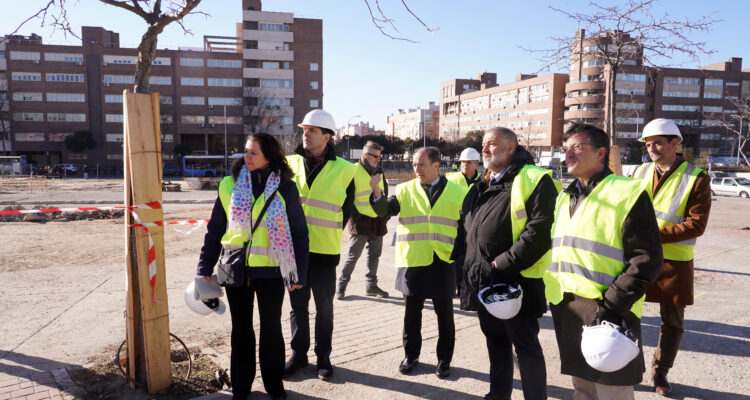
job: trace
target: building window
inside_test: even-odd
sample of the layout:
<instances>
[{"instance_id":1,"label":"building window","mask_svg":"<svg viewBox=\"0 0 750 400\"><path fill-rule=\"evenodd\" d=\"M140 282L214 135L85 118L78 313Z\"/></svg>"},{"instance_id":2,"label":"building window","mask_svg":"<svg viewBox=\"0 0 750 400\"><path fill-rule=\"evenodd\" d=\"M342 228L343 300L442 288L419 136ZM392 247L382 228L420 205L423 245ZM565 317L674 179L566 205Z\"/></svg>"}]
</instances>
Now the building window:
<instances>
[{"instance_id":1,"label":"building window","mask_svg":"<svg viewBox=\"0 0 750 400\"><path fill-rule=\"evenodd\" d=\"M309 103L311 108L318 108L319 106L319 101L317 99L313 99L309 101L311 102Z\"/></svg>"},{"instance_id":2,"label":"building window","mask_svg":"<svg viewBox=\"0 0 750 400\"><path fill-rule=\"evenodd\" d=\"M310 84L310 88L315 90L319 89L319 85L318 81L311 81Z\"/></svg>"},{"instance_id":3,"label":"building window","mask_svg":"<svg viewBox=\"0 0 750 400\"><path fill-rule=\"evenodd\" d=\"M41 81L41 73L29 72L12 72L12 76L11 78L12 80L23 81Z\"/></svg>"},{"instance_id":4,"label":"building window","mask_svg":"<svg viewBox=\"0 0 750 400\"><path fill-rule=\"evenodd\" d=\"M289 25L285 24L273 23L259 23L258 26L258 30L262 31L283 32L289 32Z\"/></svg>"},{"instance_id":5,"label":"building window","mask_svg":"<svg viewBox=\"0 0 750 400\"><path fill-rule=\"evenodd\" d=\"M172 97L170 96L160 96L159 98L160 104L169 105L173 104L172 103Z\"/></svg>"},{"instance_id":6,"label":"building window","mask_svg":"<svg viewBox=\"0 0 750 400\"><path fill-rule=\"evenodd\" d=\"M262 66L263 69L278 69L280 68L279 64L280 65L278 61L263 61Z\"/></svg>"},{"instance_id":7,"label":"building window","mask_svg":"<svg viewBox=\"0 0 750 400\"><path fill-rule=\"evenodd\" d=\"M182 77L181 80L181 85L186 86L204 86L204 78L194 77Z\"/></svg>"},{"instance_id":8,"label":"building window","mask_svg":"<svg viewBox=\"0 0 750 400\"><path fill-rule=\"evenodd\" d=\"M698 98L699 96L699 92L697 91L664 91L663 94L664 97L677 97Z\"/></svg>"},{"instance_id":9,"label":"building window","mask_svg":"<svg viewBox=\"0 0 750 400\"><path fill-rule=\"evenodd\" d=\"M123 115L121 114L105 114L105 122L110 123L122 123L123 121Z\"/></svg>"},{"instance_id":10,"label":"building window","mask_svg":"<svg viewBox=\"0 0 750 400\"><path fill-rule=\"evenodd\" d=\"M258 98L258 105L261 106L273 107L290 106L291 104L291 99L285 98Z\"/></svg>"},{"instance_id":11,"label":"building window","mask_svg":"<svg viewBox=\"0 0 750 400\"><path fill-rule=\"evenodd\" d=\"M203 59L197 58L180 58L180 65L183 66L199 67L203 67Z\"/></svg>"},{"instance_id":12,"label":"building window","mask_svg":"<svg viewBox=\"0 0 750 400\"><path fill-rule=\"evenodd\" d=\"M168 114L161 114L160 117L161 122L164 123L173 123L173 119L172 115Z\"/></svg>"},{"instance_id":13,"label":"building window","mask_svg":"<svg viewBox=\"0 0 750 400\"><path fill-rule=\"evenodd\" d=\"M663 104L662 107L662 111L666 111L689 112L695 112L699 110L699 106L695 105L677 105Z\"/></svg>"},{"instance_id":14,"label":"building window","mask_svg":"<svg viewBox=\"0 0 750 400\"><path fill-rule=\"evenodd\" d=\"M629 110L644 110L645 108L645 104L641 103L617 103L617 107L618 109Z\"/></svg>"},{"instance_id":15,"label":"building window","mask_svg":"<svg viewBox=\"0 0 750 400\"><path fill-rule=\"evenodd\" d=\"M723 111L723 107L719 106L703 106L703 111L706 112L713 112L720 113ZM697 110L697 105L696 108Z\"/></svg>"},{"instance_id":16,"label":"building window","mask_svg":"<svg viewBox=\"0 0 750 400\"><path fill-rule=\"evenodd\" d=\"M46 73L46 80L52 82L84 82L84 74L74 74L52 73Z\"/></svg>"},{"instance_id":17,"label":"building window","mask_svg":"<svg viewBox=\"0 0 750 400\"><path fill-rule=\"evenodd\" d=\"M281 79L260 79L260 87L273 88L293 88L293 80Z\"/></svg>"},{"instance_id":18,"label":"building window","mask_svg":"<svg viewBox=\"0 0 750 400\"><path fill-rule=\"evenodd\" d=\"M170 85L172 84L170 76L151 76L148 82L152 85Z\"/></svg>"},{"instance_id":19,"label":"building window","mask_svg":"<svg viewBox=\"0 0 750 400\"><path fill-rule=\"evenodd\" d=\"M665 85L666 84L692 85L699 85L700 83L700 79L696 78L686 77L665 77L663 81Z\"/></svg>"},{"instance_id":20,"label":"building window","mask_svg":"<svg viewBox=\"0 0 750 400\"><path fill-rule=\"evenodd\" d=\"M134 75L104 75L103 82L106 84L134 84Z\"/></svg>"},{"instance_id":21,"label":"building window","mask_svg":"<svg viewBox=\"0 0 750 400\"><path fill-rule=\"evenodd\" d=\"M209 124L216 125L223 125L225 122L225 118L222 116L209 116L208 120ZM226 117L226 124L242 124L242 117L236 116L230 116Z\"/></svg>"},{"instance_id":22,"label":"building window","mask_svg":"<svg viewBox=\"0 0 750 400\"><path fill-rule=\"evenodd\" d=\"M45 53L45 61L68 62L83 63L83 54L63 53Z\"/></svg>"},{"instance_id":23,"label":"building window","mask_svg":"<svg viewBox=\"0 0 750 400\"><path fill-rule=\"evenodd\" d=\"M16 121L44 121L44 117L43 113L25 112L18 112L13 114L13 120Z\"/></svg>"},{"instance_id":24,"label":"building window","mask_svg":"<svg viewBox=\"0 0 750 400\"><path fill-rule=\"evenodd\" d=\"M204 105L205 103L205 98L201 96L182 96L181 99L181 104L186 105Z\"/></svg>"},{"instance_id":25,"label":"building window","mask_svg":"<svg viewBox=\"0 0 750 400\"><path fill-rule=\"evenodd\" d=\"M205 116L186 115L182 115L181 118L181 123L184 124L193 124L204 125L205 123Z\"/></svg>"},{"instance_id":26,"label":"building window","mask_svg":"<svg viewBox=\"0 0 750 400\"><path fill-rule=\"evenodd\" d=\"M723 86L723 80L721 79L705 79L704 83L706 87L707 86L719 86L719 87Z\"/></svg>"},{"instance_id":27,"label":"building window","mask_svg":"<svg viewBox=\"0 0 750 400\"><path fill-rule=\"evenodd\" d=\"M68 113L47 113L47 122L86 122L86 114Z\"/></svg>"},{"instance_id":28,"label":"building window","mask_svg":"<svg viewBox=\"0 0 750 400\"><path fill-rule=\"evenodd\" d=\"M208 86L212 86L233 87L242 87L242 79L220 78L208 78Z\"/></svg>"},{"instance_id":29,"label":"building window","mask_svg":"<svg viewBox=\"0 0 750 400\"><path fill-rule=\"evenodd\" d=\"M621 73L616 75L616 80L621 81L645 82L646 80L646 75L644 74L623 74Z\"/></svg>"},{"instance_id":30,"label":"building window","mask_svg":"<svg viewBox=\"0 0 750 400\"><path fill-rule=\"evenodd\" d=\"M716 93L705 91L703 97L709 99L720 99L723 97L721 93Z\"/></svg>"},{"instance_id":31,"label":"building window","mask_svg":"<svg viewBox=\"0 0 750 400\"><path fill-rule=\"evenodd\" d=\"M121 153L117 153L115 154L107 154L106 158L108 159L106 160L122 160L123 158L123 154Z\"/></svg>"},{"instance_id":32,"label":"building window","mask_svg":"<svg viewBox=\"0 0 750 400\"><path fill-rule=\"evenodd\" d=\"M119 143L123 142L123 134L119 133L109 133L105 135L105 138L106 142L119 142Z\"/></svg>"},{"instance_id":33,"label":"building window","mask_svg":"<svg viewBox=\"0 0 750 400\"><path fill-rule=\"evenodd\" d=\"M47 135L47 140L51 142L62 142L66 139L65 138L72 135L72 133L51 133Z\"/></svg>"},{"instance_id":34,"label":"building window","mask_svg":"<svg viewBox=\"0 0 750 400\"><path fill-rule=\"evenodd\" d=\"M85 95L82 93L47 93L46 96L48 102L85 102Z\"/></svg>"},{"instance_id":35,"label":"building window","mask_svg":"<svg viewBox=\"0 0 750 400\"><path fill-rule=\"evenodd\" d=\"M310 71L318 71L319 69L319 64L317 63L310 63Z\"/></svg>"},{"instance_id":36,"label":"building window","mask_svg":"<svg viewBox=\"0 0 750 400\"><path fill-rule=\"evenodd\" d=\"M16 141L20 142L23 141L40 142L44 142L45 138L45 134L43 133L16 133L15 136Z\"/></svg>"},{"instance_id":37,"label":"building window","mask_svg":"<svg viewBox=\"0 0 750 400\"><path fill-rule=\"evenodd\" d=\"M123 103L123 97L122 95L118 95L106 94L105 97L105 103Z\"/></svg>"},{"instance_id":38,"label":"building window","mask_svg":"<svg viewBox=\"0 0 750 400\"><path fill-rule=\"evenodd\" d=\"M242 98L224 97L208 97L208 105L213 106L219 105L221 106L225 105L230 106L242 106Z\"/></svg>"},{"instance_id":39,"label":"building window","mask_svg":"<svg viewBox=\"0 0 750 400\"><path fill-rule=\"evenodd\" d=\"M116 64L137 64L137 56L124 56L104 55L103 58L104 65L109 63Z\"/></svg>"},{"instance_id":40,"label":"building window","mask_svg":"<svg viewBox=\"0 0 750 400\"><path fill-rule=\"evenodd\" d=\"M10 60L27 60L32 61L39 62L41 57L39 52L12 51L10 51Z\"/></svg>"},{"instance_id":41,"label":"building window","mask_svg":"<svg viewBox=\"0 0 750 400\"><path fill-rule=\"evenodd\" d=\"M242 68L242 64L241 60L230 60L214 59L207 60L207 67L233 68Z\"/></svg>"},{"instance_id":42,"label":"building window","mask_svg":"<svg viewBox=\"0 0 750 400\"><path fill-rule=\"evenodd\" d=\"M38 92L14 92L12 96L13 100L16 101L42 101L42 93Z\"/></svg>"}]
</instances>

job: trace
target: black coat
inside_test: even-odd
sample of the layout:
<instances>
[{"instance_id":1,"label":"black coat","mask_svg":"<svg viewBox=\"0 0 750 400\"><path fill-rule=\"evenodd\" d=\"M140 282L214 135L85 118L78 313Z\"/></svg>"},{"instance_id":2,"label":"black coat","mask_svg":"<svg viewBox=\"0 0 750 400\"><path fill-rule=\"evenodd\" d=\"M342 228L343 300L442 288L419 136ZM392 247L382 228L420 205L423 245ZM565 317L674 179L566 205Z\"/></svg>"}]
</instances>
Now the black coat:
<instances>
[{"instance_id":1,"label":"black coat","mask_svg":"<svg viewBox=\"0 0 750 400\"><path fill-rule=\"evenodd\" d=\"M518 282L524 291L523 303L519 314L537 318L546 312L546 303L542 279L532 279L521 276L521 271L530 267L551 248L551 235L557 191L551 178L545 177L541 180L526 202L527 220L526 227L517 241L513 242L510 212L510 199L513 180L525 165L534 163L533 157L523 148L519 146L508 169L499 180L488 187L486 179L481 179L471 188L464 201L462 216L464 227L459 233L454 255L458 263L463 263L463 278L461 284L461 309L475 310L481 306L477 298L478 291L495 283ZM497 268L491 267L494 260Z\"/></svg>"},{"instance_id":2,"label":"black coat","mask_svg":"<svg viewBox=\"0 0 750 400\"><path fill-rule=\"evenodd\" d=\"M390 218L372 217L360 214L354 207L349 224L349 233L352 235L377 236L381 237L387 235L387 223ZM381 174L381 179L384 186L381 196L387 198L388 196L388 185L384 175L382 169L378 168L372 173L368 172L371 176L377 174ZM362 159L358 162L362 165ZM356 168L363 168L361 165ZM367 167L363 169L367 171Z\"/></svg>"}]
</instances>

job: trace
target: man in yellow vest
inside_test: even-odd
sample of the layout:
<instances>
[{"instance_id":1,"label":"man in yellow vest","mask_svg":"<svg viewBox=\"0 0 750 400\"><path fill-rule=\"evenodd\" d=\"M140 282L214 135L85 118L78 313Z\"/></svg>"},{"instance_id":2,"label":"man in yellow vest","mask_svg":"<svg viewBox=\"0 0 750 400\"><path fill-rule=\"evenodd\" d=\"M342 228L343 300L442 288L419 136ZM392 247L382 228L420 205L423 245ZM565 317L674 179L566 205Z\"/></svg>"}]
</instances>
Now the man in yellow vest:
<instances>
[{"instance_id":1,"label":"man in yellow vest","mask_svg":"<svg viewBox=\"0 0 750 400\"><path fill-rule=\"evenodd\" d=\"M368 179L354 179L359 170L356 166L336 156L332 143L335 127L332 115L321 109L316 109L306 114L300 126L304 130L302 146L298 147L295 154L287 156L287 160L295 175L294 180L297 185L309 232L309 246L310 252L307 282L303 288L290 293L291 310L290 314L291 332L291 355L285 366L284 375L289 377L308 364L307 353L310 345L309 313L308 309L311 293L314 299L316 308L315 335L315 349L318 377L323 380L329 380L333 373L330 357L332 346L333 318L333 302L336 278L336 267L339 262L343 227L355 206L361 215L376 216L370 204L371 192Z\"/></svg>"},{"instance_id":2,"label":"man in yellow vest","mask_svg":"<svg viewBox=\"0 0 750 400\"><path fill-rule=\"evenodd\" d=\"M462 213L464 230L459 231L454 253L464 272L461 293L461 309L477 310L480 327L485 336L490 360L490 391L484 398L502 400L509 399L513 390L513 346L516 350L524 399L547 399L545 359L538 337L539 329L538 319L546 312L547 306L544 294L543 273L549 265L551 244L550 233L553 222L558 183L551 178L552 171L534 166L534 158L518 142L516 134L507 128L494 128L485 132L483 140L483 161L488 173L470 189L464 201ZM478 291L496 283L519 284L523 291L521 310L514 318L504 320L494 317L478 300Z\"/></svg>"},{"instance_id":3,"label":"man in yellow vest","mask_svg":"<svg viewBox=\"0 0 750 400\"><path fill-rule=\"evenodd\" d=\"M645 368L642 346L640 317L646 286L657 278L663 261L659 231L649 194L639 180L615 176L608 167L609 137L604 131L591 125L577 124L569 128L562 137L568 172L576 178L557 198L554 223L552 229L552 262L544 275L545 293L551 304L551 311L561 359L561 373L572 376L575 399L600 399L614 400L634 398L634 385L641 382ZM583 326L592 324L593 320L628 326L638 340L639 354L624 367L612 372L603 372L590 366L584 357L581 348Z\"/></svg>"},{"instance_id":4,"label":"man in yellow vest","mask_svg":"<svg viewBox=\"0 0 750 400\"><path fill-rule=\"evenodd\" d=\"M702 235L707 225L711 205L710 178L705 171L687 162L678 151L682 136L677 126L672 120L659 118L651 121L644 128L640 141L645 143L652 162L641 165L633 176L644 181L652 195L657 220L659 225L664 256L664 265L657 281L647 286L646 301L659 303L662 322L658 342L652 362L652 375L655 392L665 396L672 392L672 388L666 377L674 362L684 329L684 313L686 305L693 305L694 249L696 238Z\"/></svg>"},{"instance_id":5,"label":"man in yellow vest","mask_svg":"<svg viewBox=\"0 0 750 400\"><path fill-rule=\"evenodd\" d=\"M438 361L435 373L441 379L449 376L455 341L455 331L452 300L455 289L455 273L451 257L459 223L460 211L465 193L462 188L439 174L440 154L438 148L426 147L415 151L413 163L416 178L396 186L397 194L386 201L378 185L378 175L374 176L370 182L375 202L374 206L379 216L399 215L399 226L397 232L396 266L397 270L396 289L404 294L405 310L403 336L405 356L398 369L403 374L409 374L418 363L422 343L421 330L422 311L426 299L431 299L437 317L439 334L436 351Z\"/></svg>"}]
</instances>

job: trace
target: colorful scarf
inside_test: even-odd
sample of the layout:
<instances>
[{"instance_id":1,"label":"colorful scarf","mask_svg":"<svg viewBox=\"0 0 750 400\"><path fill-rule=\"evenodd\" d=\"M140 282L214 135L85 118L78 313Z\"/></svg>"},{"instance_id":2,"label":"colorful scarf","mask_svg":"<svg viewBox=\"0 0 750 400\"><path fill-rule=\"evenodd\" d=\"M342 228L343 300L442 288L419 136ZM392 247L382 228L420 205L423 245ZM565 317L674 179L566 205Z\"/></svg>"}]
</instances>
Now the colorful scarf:
<instances>
[{"instance_id":1,"label":"colorful scarf","mask_svg":"<svg viewBox=\"0 0 750 400\"><path fill-rule=\"evenodd\" d=\"M265 213L269 240L269 257L272 263L278 263L282 277L287 288L298 281L298 277L295 257L286 209L279 195L274 195ZM249 237L252 230L252 210L256 200L253 195L252 179L244 164L234 185L231 197L230 212L228 224L228 231L240 231L243 237ZM264 199L270 198L277 189L280 183L279 171L271 173L267 180L264 190Z\"/></svg>"}]
</instances>

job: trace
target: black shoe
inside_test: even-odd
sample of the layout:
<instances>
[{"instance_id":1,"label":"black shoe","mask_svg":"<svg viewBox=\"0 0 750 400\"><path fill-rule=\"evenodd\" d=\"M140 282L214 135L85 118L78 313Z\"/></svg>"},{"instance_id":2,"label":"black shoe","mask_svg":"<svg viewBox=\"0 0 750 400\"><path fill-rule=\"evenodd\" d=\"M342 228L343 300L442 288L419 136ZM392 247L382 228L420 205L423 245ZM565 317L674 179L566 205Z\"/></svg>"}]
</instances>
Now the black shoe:
<instances>
[{"instance_id":1,"label":"black shoe","mask_svg":"<svg viewBox=\"0 0 750 400\"><path fill-rule=\"evenodd\" d=\"M399 372L403 374L407 374L411 372L418 363L418 358L415 358L411 360L407 357L400 363L399 368Z\"/></svg>"},{"instance_id":2,"label":"black shoe","mask_svg":"<svg viewBox=\"0 0 750 400\"><path fill-rule=\"evenodd\" d=\"M437 377L442 379L445 378L450 375L450 364L446 362L440 361L437 366L435 374L436 372Z\"/></svg>"},{"instance_id":3,"label":"black shoe","mask_svg":"<svg viewBox=\"0 0 750 400\"><path fill-rule=\"evenodd\" d=\"M385 291L376 286L377 285L369 287L366 290L366 294L367 296L383 298L388 298L389 294Z\"/></svg>"},{"instance_id":4,"label":"black shoe","mask_svg":"<svg viewBox=\"0 0 750 400\"><path fill-rule=\"evenodd\" d=\"M285 363L283 377L289 377L293 375L300 369L308 365L308 360L306 356L292 355Z\"/></svg>"},{"instance_id":5,"label":"black shoe","mask_svg":"<svg viewBox=\"0 0 750 400\"><path fill-rule=\"evenodd\" d=\"M327 358L326 360L319 360L317 365L318 369L318 378L324 381L330 380L333 374L333 368L330 362Z\"/></svg>"},{"instance_id":6,"label":"black shoe","mask_svg":"<svg viewBox=\"0 0 750 400\"><path fill-rule=\"evenodd\" d=\"M283 392L275 393L268 393L272 400L283 400L287 399L287 395L286 391L281 391Z\"/></svg>"},{"instance_id":7,"label":"black shoe","mask_svg":"<svg viewBox=\"0 0 750 400\"><path fill-rule=\"evenodd\" d=\"M336 299L339 300L344 300L345 296L345 290L343 290L339 289L339 290L336 294Z\"/></svg>"}]
</instances>

